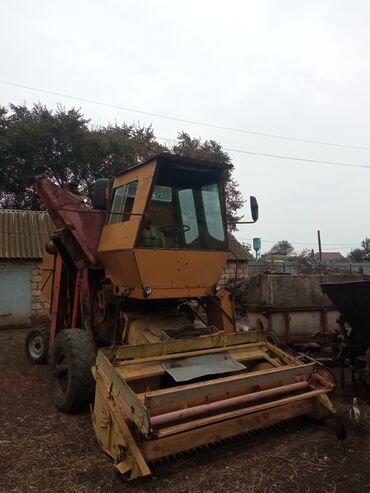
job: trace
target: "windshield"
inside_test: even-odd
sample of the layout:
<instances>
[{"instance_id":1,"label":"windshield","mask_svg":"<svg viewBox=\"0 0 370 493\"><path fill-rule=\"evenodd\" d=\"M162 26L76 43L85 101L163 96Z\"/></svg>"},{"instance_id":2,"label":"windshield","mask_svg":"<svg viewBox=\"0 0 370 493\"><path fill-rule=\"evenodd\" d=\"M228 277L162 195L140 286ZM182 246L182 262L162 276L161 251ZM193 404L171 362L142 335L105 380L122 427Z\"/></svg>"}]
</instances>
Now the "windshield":
<instances>
[{"instance_id":1,"label":"windshield","mask_svg":"<svg viewBox=\"0 0 370 493\"><path fill-rule=\"evenodd\" d=\"M161 167L150 200L146 218L139 240L139 247L174 249L212 250L227 250L223 217L220 184L220 174L212 171L178 169L174 165Z\"/></svg>"}]
</instances>

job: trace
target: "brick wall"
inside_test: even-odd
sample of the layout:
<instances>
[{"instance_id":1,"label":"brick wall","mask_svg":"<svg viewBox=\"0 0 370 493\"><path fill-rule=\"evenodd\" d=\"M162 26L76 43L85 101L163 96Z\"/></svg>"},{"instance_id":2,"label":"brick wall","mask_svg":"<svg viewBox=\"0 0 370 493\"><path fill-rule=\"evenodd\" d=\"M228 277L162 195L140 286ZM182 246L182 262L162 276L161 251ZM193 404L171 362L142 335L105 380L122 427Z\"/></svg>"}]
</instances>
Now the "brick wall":
<instances>
[{"instance_id":1,"label":"brick wall","mask_svg":"<svg viewBox=\"0 0 370 493\"><path fill-rule=\"evenodd\" d=\"M235 279L236 269L236 262L229 260L226 265L220 279L219 283L222 287L229 281ZM246 262L239 261L237 268L237 279L248 279L248 266Z\"/></svg>"},{"instance_id":2,"label":"brick wall","mask_svg":"<svg viewBox=\"0 0 370 493\"><path fill-rule=\"evenodd\" d=\"M34 264L32 272L32 321L34 322L48 319L49 313L49 304L42 299L41 294L42 283L41 278L41 262Z\"/></svg>"}]
</instances>

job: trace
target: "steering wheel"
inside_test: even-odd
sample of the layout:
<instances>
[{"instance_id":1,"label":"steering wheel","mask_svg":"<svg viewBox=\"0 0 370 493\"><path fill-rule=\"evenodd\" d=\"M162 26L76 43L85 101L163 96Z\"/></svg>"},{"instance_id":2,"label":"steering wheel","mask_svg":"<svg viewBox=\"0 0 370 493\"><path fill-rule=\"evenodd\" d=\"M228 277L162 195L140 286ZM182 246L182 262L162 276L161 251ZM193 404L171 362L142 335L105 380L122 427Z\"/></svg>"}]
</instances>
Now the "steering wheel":
<instances>
[{"instance_id":1,"label":"steering wheel","mask_svg":"<svg viewBox=\"0 0 370 493\"><path fill-rule=\"evenodd\" d=\"M188 231L191 229L190 226L183 224L171 224L159 228L159 231L164 233L172 230L176 232L183 232L183 233Z\"/></svg>"}]
</instances>

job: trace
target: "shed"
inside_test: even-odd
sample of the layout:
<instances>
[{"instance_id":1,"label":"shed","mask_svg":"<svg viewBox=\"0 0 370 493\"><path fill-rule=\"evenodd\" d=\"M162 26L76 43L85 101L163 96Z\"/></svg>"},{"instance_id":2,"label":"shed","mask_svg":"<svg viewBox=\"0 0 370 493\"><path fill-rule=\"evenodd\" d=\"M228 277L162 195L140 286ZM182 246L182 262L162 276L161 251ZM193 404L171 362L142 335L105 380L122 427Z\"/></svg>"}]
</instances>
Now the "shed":
<instances>
[{"instance_id":1,"label":"shed","mask_svg":"<svg viewBox=\"0 0 370 493\"><path fill-rule=\"evenodd\" d=\"M30 325L32 321L37 321L47 318L49 311L49 305L40 297L41 285L41 264L44 248L53 230L53 224L47 212L0 209L0 327L6 327L13 326L17 327Z\"/></svg>"},{"instance_id":2,"label":"shed","mask_svg":"<svg viewBox=\"0 0 370 493\"><path fill-rule=\"evenodd\" d=\"M240 280L248 278L248 261L253 259L252 255L245 246L244 246L230 233L228 233L229 252L229 256L225 267L220 280L220 285L222 286L226 285L230 281L236 278Z\"/></svg>"}]
</instances>

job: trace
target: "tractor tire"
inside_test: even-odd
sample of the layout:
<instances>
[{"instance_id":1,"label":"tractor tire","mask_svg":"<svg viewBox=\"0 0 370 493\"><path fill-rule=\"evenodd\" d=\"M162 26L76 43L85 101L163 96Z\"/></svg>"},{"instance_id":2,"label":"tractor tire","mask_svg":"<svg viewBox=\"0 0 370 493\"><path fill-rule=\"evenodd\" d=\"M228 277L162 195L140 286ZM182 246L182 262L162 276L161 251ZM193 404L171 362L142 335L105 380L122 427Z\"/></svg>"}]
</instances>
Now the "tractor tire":
<instances>
[{"instance_id":1,"label":"tractor tire","mask_svg":"<svg viewBox=\"0 0 370 493\"><path fill-rule=\"evenodd\" d=\"M50 355L50 370L52 393L53 401L58 410L71 414L83 411L94 398L94 392L95 384L92 372L92 367L95 363L96 355L96 351L94 343L91 338L85 330L73 328L60 331L57 336Z\"/></svg>"},{"instance_id":2,"label":"tractor tire","mask_svg":"<svg viewBox=\"0 0 370 493\"><path fill-rule=\"evenodd\" d=\"M37 364L45 364L48 358L49 342L49 330L45 328L35 328L31 329L27 336L25 346L26 354L28 358L32 363Z\"/></svg>"}]
</instances>

